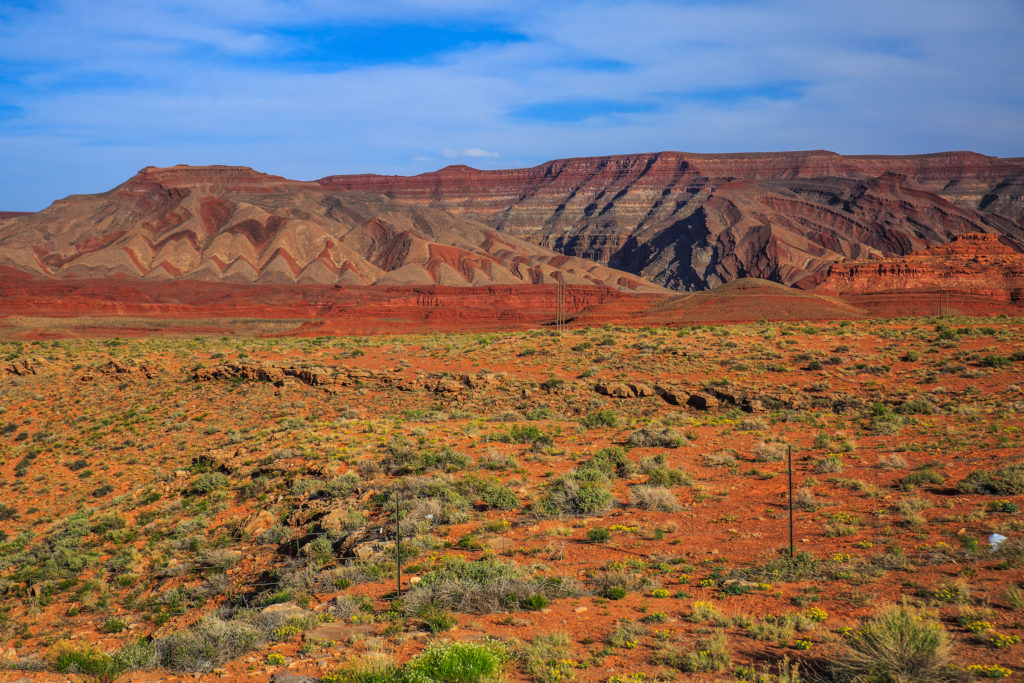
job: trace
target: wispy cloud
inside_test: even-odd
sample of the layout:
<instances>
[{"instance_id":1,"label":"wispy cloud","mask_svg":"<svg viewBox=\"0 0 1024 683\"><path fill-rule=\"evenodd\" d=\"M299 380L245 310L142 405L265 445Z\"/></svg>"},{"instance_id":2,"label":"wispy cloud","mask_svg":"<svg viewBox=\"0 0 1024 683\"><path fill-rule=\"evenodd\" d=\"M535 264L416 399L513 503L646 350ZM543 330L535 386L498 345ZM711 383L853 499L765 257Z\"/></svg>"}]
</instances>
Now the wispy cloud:
<instances>
[{"instance_id":1,"label":"wispy cloud","mask_svg":"<svg viewBox=\"0 0 1024 683\"><path fill-rule=\"evenodd\" d=\"M708 3L577 1L382 0L372 3L340 3L329 0L171 0L159 4L119 0L65 0L55 3L8 2L0 5L0 159L0 209L37 209L67 193L106 190L147 164L238 163L293 177L312 178L339 172L417 173L455 159L478 164L533 163L564 156L676 149L700 152L824 148L850 153L911 153L956 148L1003 155L1023 155L1020 123L1024 118L1024 52L1019 47L1024 8L1017 0L991 0L980 13L971 3L923 1L814 4L806 1Z\"/></svg>"}]
</instances>

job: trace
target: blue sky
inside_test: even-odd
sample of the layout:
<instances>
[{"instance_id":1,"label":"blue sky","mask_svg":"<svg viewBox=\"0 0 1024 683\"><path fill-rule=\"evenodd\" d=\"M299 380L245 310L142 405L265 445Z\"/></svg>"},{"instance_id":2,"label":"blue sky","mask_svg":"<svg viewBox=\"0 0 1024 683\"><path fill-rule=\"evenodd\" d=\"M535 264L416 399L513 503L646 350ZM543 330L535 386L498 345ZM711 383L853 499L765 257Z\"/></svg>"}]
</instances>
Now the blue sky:
<instances>
[{"instance_id":1,"label":"blue sky","mask_svg":"<svg viewBox=\"0 0 1024 683\"><path fill-rule=\"evenodd\" d=\"M554 158L650 151L735 152L826 148L843 153L922 153L963 148L1000 156L1024 156L1024 2L1017 0L964 1L746 2L740 0L663 2L414 0L216 0L0 0L0 210L38 210L68 194L108 190L147 165L232 163L301 180L348 172L417 173L460 162L482 168L529 166Z\"/></svg>"}]
</instances>

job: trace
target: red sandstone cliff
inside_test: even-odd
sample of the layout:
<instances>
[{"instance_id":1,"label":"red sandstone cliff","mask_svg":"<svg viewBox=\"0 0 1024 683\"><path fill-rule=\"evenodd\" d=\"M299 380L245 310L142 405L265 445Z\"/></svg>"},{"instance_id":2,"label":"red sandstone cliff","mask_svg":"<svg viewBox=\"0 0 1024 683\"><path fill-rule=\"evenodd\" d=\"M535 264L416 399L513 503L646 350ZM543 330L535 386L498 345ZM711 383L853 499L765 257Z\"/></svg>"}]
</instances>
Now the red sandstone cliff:
<instances>
[{"instance_id":1,"label":"red sandstone cliff","mask_svg":"<svg viewBox=\"0 0 1024 683\"><path fill-rule=\"evenodd\" d=\"M558 160L527 169L483 171L459 165L412 177L367 175L331 176L318 181L326 188L372 192L484 221L494 228L570 255L579 256L644 276L672 289L702 289L748 275L811 287L834 261L900 255L973 231L1006 235L1015 246L1024 245L1024 159L1003 159L963 152L908 156L844 156L824 151L790 153L702 155L671 152Z\"/></svg>"},{"instance_id":2,"label":"red sandstone cliff","mask_svg":"<svg viewBox=\"0 0 1024 683\"><path fill-rule=\"evenodd\" d=\"M902 257L880 260L858 261L833 265L815 292L836 295L858 295L897 291L957 292L1004 303L1024 304L1024 255L991 234L965 234L957 237L950 243L921 250Z\"/></svg>"}]
</instances>

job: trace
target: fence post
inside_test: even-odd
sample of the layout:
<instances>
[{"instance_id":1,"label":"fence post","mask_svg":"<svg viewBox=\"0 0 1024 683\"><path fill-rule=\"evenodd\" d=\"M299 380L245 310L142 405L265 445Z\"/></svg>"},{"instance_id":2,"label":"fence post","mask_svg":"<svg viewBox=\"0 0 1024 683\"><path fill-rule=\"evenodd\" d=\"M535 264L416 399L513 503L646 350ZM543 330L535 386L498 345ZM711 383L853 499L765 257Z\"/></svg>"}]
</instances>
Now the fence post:
<instances>
[{"instance_id":1,"label":"fence post","mask_svg":"<svg viewBox=\"0 0 1024 683\"><path fill-rule=\"evenodd\" d=\"M397 597L401 599L401 561L402 563L401 552L400 521L400 493L396 491L396 513L395 518L396 540L396 556L397 578Z\"/></svg>"},{"instance_id":2,"label":"fence post","mask_svg":"<svg viewBox=\"0 0 1024 683\"><path fill-rule=\"evenodd\" d=\"M789 550L790 558L794 559L794 533L793 510L793 480L792 457L792 446L788 445L788 469L789 509Z\"/></svg>"}]
</instances>

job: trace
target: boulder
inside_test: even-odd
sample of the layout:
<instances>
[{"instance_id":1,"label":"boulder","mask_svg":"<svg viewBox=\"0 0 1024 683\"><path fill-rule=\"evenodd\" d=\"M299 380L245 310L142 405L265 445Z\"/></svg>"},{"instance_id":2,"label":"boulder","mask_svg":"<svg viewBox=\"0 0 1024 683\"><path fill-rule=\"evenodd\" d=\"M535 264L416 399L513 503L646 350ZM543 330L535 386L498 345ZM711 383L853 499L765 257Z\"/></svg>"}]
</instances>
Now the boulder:
<instances>
[{"instance_id":1,"label":"boulder","mask_svg":"<svg viewBox=\"0 0 1024 683\"><path fill-rule=\"evenodd\" d=\"M682 405L686 402L687 394L679 388L661 384L654 385L655 392L664 400L671 405Z\"/></svg>"},{"instance_id":2,"label":"boulder","mask_svg":"<svg viewBox=\"0 0 1024 683\"><path fill-rule=\"evenodd\" d=\"M270 605L261 610L261 614L270 615L279 615L286 619L288 618L304 616L309 612L296 603L291 601L284 602Z\"/></svg>"},{"instance_id":3,"label":"boulder","mask_svg":"<svg viewBox=\"0 0 1024 683\"><path fill-rule=\"evenodd\" d=\"M41 359L35 358L24 358L15 360L5 368L5 372L18 376L36 375L44 363Z\"/></svg>"},{"instance_id":4,"label":"boulder","mask_svg":"<svg viewBox=\"0 0 1024 683\"><path fill-rule=\"evenodd\" d=\"M634 395L638 397L646 397L655 395L655 389L650 385L643 383L629 383L628 386Z\"/></svg>"},{"instance_id":5,"label":"boulder","mask_svg":"<svg viewBox=\"0 0 1024 683\"><path fill-rule=\"evenodd\" d=\"M759 413L764 411L764 405L760 399L751 398L746 400L741 404L741 408L746 412L753 413Z\"/></svg>"},{"instance_id":6,"label":"boulder","mask_svg":"<svg viewBox=\"0 0 1024 683\"><path fill-rule=\"evenodd\" d=\"M718 399L720 402L727 403L734 405L739 405L744 398L736 392L718 387L710 386L704 388L704 392Z\"/></svg>"},{"instance_id":7,"label":"boulder","mask_svg":"<svg viewBox=\"0 0 1024 683\"><path fill-rule=\"evenodd\" d=\"M195 369L192 377L197 381L207 381L239 378L251 381L266 381L271 382L276 386L283 386L284 372L279 368L272 365L264 365L253 363L245 363L231 362L212 367Z\"/></svg>"},{"instance_id":8,"label":"boulder","mask_svg":"<svg viewBox=\"0 0 1024 683\"><path fill-rule=\"evenodd\" d=\"M331 383L333 378L329 372L324 368L308 368L291 366L283 369L283 375L294 377L305 384L318 387L327 385Z\"/></svg>"},{"instance_id":9,"label":"boulder","mask_svg":"<svg viewBox=\"0 0 1024 683\"><path fill-rule=\"evenodd\" d=\"M698 392L689 396L686 404L698 410L715 410L719 405L718 399L711 395L703 392Z\"/></svg>"},{"instance_id":10,"label":"boulder","mask_svg":"<svg viewBox=\"0 0 1024 683\"><path fill-rule=\"evenodd\" d=\"M331 510L319 520L319 524L322 530L326 532L335 531L339 532L345 530L348 524L350 511L347 507L341 506Z\"/></svg>"},{"instance_id":11,"label":"boulder","mask_svg":"<svg viewBox=\"0 0 1024 683\"><path fill-rule=\"evenodd\" d=\"M622 382L600 382L595 385L595 391L600 394L614 398L631 398L635 396L633 390L626 384Z\"/></svg>"},{"instance_id":12,"label":"boulder","mask_svg":"<svg viewBox=\"0 0 1024 683\"><path fill-rule=\"evenodd\" d=\"M271 683L318 683L320 679L315 677L284 671L277 671L271 678Z\"/></svg>"},{"instance_id":13,"label":"boulder","mask_svg":"<svg viewBox=\"0 0 1024 683\"><path fill-rule=\"evenodd\" d=\"M263 533L277 524L277 519L273 514L266 510L260 510L248 520L242 528L242 533L249 538L253 538Z\"/></svg>"},{"instance_id":14,"label":"boulder","mask_svg":"<svg viewBox=\"0 0 1024 683\"><path fill-rule=\"evenodd\" d=\"M432 389L433 392L438 393L456 393L460 392L465 388L464 384L454 379L448 378L442 378L437 380Z\"/></svg>"}]
</instances>

